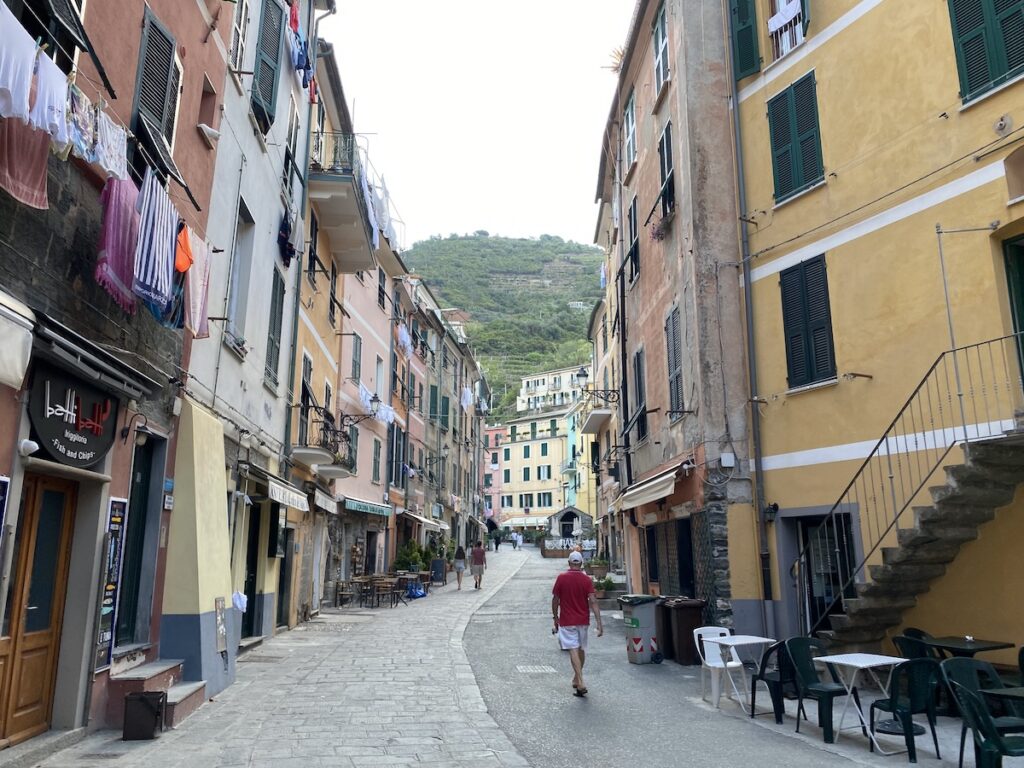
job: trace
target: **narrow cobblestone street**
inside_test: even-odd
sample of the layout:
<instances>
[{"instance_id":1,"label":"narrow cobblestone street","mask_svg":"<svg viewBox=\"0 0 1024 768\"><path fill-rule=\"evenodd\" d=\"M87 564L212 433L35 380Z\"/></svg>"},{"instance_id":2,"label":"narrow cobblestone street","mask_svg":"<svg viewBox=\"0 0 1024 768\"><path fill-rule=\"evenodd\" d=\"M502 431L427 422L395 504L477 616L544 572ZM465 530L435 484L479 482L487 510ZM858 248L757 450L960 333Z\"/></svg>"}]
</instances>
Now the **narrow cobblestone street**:
<instances>
[{"instance_id":1,"label":"narrow cobblestone street","mask_svg":"<svg viewBox=\"0 0 1024 768\"><path fill-rule=\"evenodd\" d=\"M271 768L387 765L502 766L623 766L635 764L647 767L680 765L761 766L881 765L885 761L847 738L825 750L813 727L794 739L790 722L782 732L767 726L770 718L746 719L728 702L719 712L700 700L699 670L672 664L636 666L625 663L617 615L605 613L606 636L591 641L587 674L591 695L582 701L569 695L569 664L548 634L550 585L562 562L543 559L533 547L516 552L507 547L491 555L483 591L456 590L454 581L406 607L333 611L268 641L241 658L237 682L177 728L150 742L122 742L119 732L101 731L38 764L47 768L178 768L250 767Z\"/></svg>"}]
</instances>

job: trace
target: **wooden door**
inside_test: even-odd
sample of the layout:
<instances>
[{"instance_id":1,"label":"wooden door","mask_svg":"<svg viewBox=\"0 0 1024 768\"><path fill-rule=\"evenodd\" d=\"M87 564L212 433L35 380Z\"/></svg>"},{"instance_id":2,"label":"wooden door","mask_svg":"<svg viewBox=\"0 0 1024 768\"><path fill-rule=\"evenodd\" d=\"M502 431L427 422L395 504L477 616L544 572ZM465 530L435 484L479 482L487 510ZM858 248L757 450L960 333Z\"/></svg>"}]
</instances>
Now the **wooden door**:
<instances>
[{"instance_id":1,"label":"wooden door","mask_svg":"<svg viewBox=\"0 0 1024 768\"><path fill-rule=\"evenodd\" d=\"M17 743L47 730L50 723L67 577L77 486L74 482L48 477L26 475L12 567L12 579L0 641L0 737L6 743Z\"/></svg>"}]
</instances>

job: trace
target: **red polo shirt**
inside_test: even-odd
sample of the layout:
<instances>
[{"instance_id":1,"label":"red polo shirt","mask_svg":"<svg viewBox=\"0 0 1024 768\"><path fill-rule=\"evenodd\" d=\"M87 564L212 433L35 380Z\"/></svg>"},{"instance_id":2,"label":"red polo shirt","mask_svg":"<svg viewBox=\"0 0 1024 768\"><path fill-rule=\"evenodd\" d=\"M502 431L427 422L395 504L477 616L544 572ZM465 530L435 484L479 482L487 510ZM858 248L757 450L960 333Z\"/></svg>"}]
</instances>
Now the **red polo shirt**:
<instances>
[{"instance_id":1,"label":"red polo shirt","mask_svg":"<svg viewBox=\"0 0 1024 768\"><path fill-rule=\"evenodd\" d=\"M552 592L559 600L559 626L573 626L590 625L590 614L588 602L588 596L595 591L591 578L584 571L571 569L557 576Z\"/></svg>"}]
</instances>

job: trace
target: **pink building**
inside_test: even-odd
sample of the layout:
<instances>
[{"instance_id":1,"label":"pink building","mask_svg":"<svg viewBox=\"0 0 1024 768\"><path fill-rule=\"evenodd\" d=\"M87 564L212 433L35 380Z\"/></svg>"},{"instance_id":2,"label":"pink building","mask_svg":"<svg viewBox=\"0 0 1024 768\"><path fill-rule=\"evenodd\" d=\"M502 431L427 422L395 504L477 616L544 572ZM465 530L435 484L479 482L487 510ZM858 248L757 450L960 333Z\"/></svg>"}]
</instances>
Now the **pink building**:
<instances>
[{"instance_id":1,"label":"pink building","mask_svg":"<svg viewBox=\"0 0 1024 768\"><path fill-rule=\"evenodd\" d=\"M502 494L503 482L502 443L504 439L505 431L502 426L489 426L484 428L483 456L481 462L481 478L480 485L485 519L493 516L496 522L500 522L502 515Z\"/></svg>"}]
</instances>

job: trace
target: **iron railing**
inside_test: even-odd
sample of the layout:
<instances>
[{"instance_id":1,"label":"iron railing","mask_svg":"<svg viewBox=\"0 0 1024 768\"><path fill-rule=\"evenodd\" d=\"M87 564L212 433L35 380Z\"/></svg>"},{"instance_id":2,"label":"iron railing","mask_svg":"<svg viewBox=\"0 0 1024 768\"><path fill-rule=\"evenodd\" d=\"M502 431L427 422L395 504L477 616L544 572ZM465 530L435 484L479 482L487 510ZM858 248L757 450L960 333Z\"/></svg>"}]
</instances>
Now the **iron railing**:
<instances>
[{"instance_id":1,"label":"iron railing","mask_svg":"<svg viewBox=\"0 0 1024 768\"><path fill-rule=\"evenodd\" d=\"M773 57L773 61L780 59L804 41L804 25L802 12L798 12L794 17L775 30L769 32Z\"/></svg>"},{"instance_id":2,"label":"iron railing","mask_svg":"<svg viewBox=\"0 0 1024 768\"><path fill-rule=\"evenodd\" d=\"M1000 437L1015 426L1024 401L1020 364L1023 334L1018 333L944 352L938 357L868 455L844 491L820 524L809 530L790 572L795 581L801 626L809 634L829 627L829 616L845 605L845 600L855 596L857 582L868 581L868 565L881 564L881 547L898 544L898 530L914 526L913 515L903 515L916 502L932 503L925 495L925 488L955 446Z\"/></svg>"},{"instance_id":3,"label":"iron railing","mask_svg":"<svg viewBox=\"0 0 1024 768\"><path fill-rule=\"evenodd\" d=\"M561 474L576 474L577 470L577 465L575 459L570 460L565 460L561 462L560 469Z\"/></svg>"},{"instance_id":4,"label":"iron railing","mask_svg":"<svg viewBox=\"0 0 1024 768\"><path fill-rule=\"evenodd\" d=\"M313 144L310 161L313 168L318 172L354 175L360 166L356 137L352 134L320 131L313 134Z\"/></svg>"},{"instance_id":5,"label":"iron railing","mask_svg":"<svg viewBox=\"0 0 1024 768\"><path fill-rule=\"evenodd\" d=\"M300 409L298 425L297 445L321 447L336 454L339 452L340 440L340 433L336 426L335 418L329 410L323 407L315 405L302 405Z\"/></svg>"}]
</instances>

